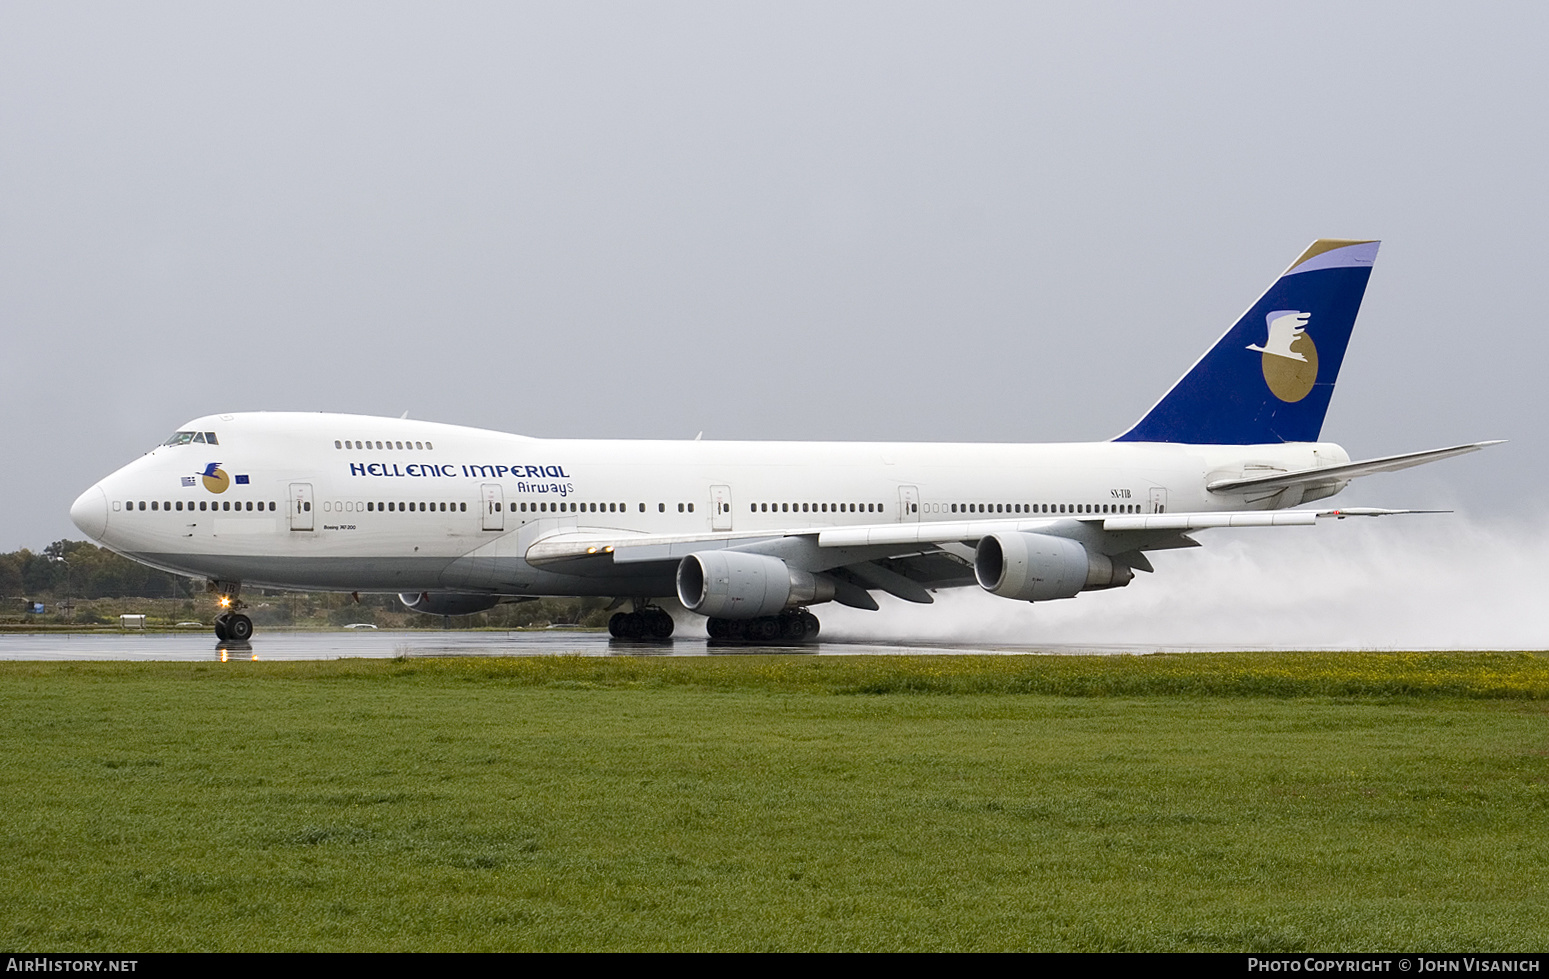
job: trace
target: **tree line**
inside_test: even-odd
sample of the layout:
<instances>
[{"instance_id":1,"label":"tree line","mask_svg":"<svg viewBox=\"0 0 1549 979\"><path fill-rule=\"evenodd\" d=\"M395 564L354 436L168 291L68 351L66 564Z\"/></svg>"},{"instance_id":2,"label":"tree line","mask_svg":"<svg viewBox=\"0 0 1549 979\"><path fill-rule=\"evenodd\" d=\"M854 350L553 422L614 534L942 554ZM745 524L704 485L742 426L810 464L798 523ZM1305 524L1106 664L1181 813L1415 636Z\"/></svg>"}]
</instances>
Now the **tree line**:
<instances>
[{"instance_id":1,"label":"tree line","mask_svg":"<svg viewBox=\"0 0 1549 979\"><path fill-rule=\"evenodd\" d=\"M38 554L26 549L0 554L0 596L39 599L136 597L149 598L185 598L202 591L202 583L150 568L88 542L61 540L51 544Z\"/></svg>"},{"instance_id":2,"label":"tree line","mask_svg":"<svg viewBox=\"0 0 1549 979\"><path fill-rule=\"evenodd\" d=\"M152 619L163 624L189 619L208 620L216 611L212 596L205 595L204 582L152 569L88 542L59 540L37 553L24 549L0 555L0 614L21 621L23 602L43 602L49 618L28 620L83 624L113 622L120 611L151 613ZM409 612L393 594L362 594L269 592L245 588L243 598L251 603L247 613L261 626L320 626L367 622L391 628L440 628L442 617ZM548 623L602 627L611 610L604 599L558 598L507 602L486 612L456 617L459 628L519 628ZM58 604L66 597L84 602L119 599L161 599L155 605L116 603L78 606L74 616L63 616Z\"/></svg>"}]
</instances>

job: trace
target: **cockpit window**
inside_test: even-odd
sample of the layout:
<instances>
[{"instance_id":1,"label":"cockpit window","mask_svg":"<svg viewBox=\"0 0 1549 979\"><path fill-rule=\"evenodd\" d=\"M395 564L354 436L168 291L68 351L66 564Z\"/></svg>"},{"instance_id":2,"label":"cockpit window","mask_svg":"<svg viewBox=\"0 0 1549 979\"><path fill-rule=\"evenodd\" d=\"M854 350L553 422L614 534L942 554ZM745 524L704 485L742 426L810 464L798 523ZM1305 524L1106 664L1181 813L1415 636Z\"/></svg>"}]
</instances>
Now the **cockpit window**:
<instances>
[{"instance_id":1,"label":"cockpit window","mask_svg":"<svg viewBox=\"0 0 1549 979\"><path fill-rule=\"evenodd\" d=\"M192 443L213 445L218 444L215 432L209 432L178 431L161 444L170 446L175 445L183 445Z\"/></svg>"}]
</instances>

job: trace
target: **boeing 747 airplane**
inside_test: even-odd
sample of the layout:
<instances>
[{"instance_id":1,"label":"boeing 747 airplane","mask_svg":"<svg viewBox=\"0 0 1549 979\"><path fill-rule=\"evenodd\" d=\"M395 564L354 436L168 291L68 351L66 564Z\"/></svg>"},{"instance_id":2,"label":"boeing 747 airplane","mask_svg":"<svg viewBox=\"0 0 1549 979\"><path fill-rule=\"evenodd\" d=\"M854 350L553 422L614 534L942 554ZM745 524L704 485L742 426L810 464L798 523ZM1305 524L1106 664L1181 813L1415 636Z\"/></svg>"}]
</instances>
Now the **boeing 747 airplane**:
<instances>
[{"instance_id":1,"label":"boeing 747 airplane","mask_svg":"<svg viewBox=\"0 0 1549 979\"><path fill-rule=\"evenodd\" d=\"M1316 241L1129 431L1101 443L986 444L547 440L429 422L339 414L237 413L197 417L153 450L89 488L73 504L70 517L87 536L138 562L205 580L222 607L214 629L221 640L247 641L254 628L239 596L243 585L288 589L395 592L415 612L464 615L533 596L606 596L617 600L609 631L618 638L668 638L674 620L657 602L670 596L704 619L712 640L806 641L819 632L811 607L830 602L876 611L875 591L923 604L940 588L976 586L1005 599L1037 602L1130 585L1135 572L1151 572L1147 551L1198 546L1191 534L1212 528L1310 525L1321 519L1405 511L1295 508L1336 494L1354 477L1409 467L1477 450L1482 442L1353 462L1339 445L1317 441L1378 248L1378 241Z\"/></svg>"}]
</instances>

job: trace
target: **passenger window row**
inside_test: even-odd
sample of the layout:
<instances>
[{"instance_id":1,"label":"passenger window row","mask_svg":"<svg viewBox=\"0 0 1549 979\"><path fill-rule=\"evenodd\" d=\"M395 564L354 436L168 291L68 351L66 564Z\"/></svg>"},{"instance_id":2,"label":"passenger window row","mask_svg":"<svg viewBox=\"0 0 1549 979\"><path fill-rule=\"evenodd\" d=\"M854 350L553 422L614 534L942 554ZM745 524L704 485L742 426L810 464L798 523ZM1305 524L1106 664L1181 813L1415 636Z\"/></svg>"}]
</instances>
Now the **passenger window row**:
<instances>
[{"instance_id":1,"label":"passenger window row","mask_svg":"<svg viewBox=\"0 0 1549 979\"><path fill-rule=\"evenodd\" d=\"M431 442L380 440L335 440L335 449L351 449L358 450L374 448L380 450L432 450L433 446Z\"/></svg>"},{"instance_id":2,"label":"passenger window row","mask_svg":"<svg viewBox=\"0 0 1549 979\"><path fill-rule=\"evenodd\" d=\"M1012 514L1137 514L1143 512L1138 504L951 504L946 511L955 514L977 513ZM467 512L467 503L323 501L322 509L326 512ZM884 504L750 503L750 513L784 512L823 513L847 512L884 513ZM563 512L624 513L629 509L625 503L531 502L510 503L510 512ZM113 512L195 511L195 501L141 501L113 502ZM197 511L236 512L277 512L275 501L227 501L198 501ZM695 503L679 503L678 513L695 512ZM666 513L668 504L658 503L658 512ZM646 503L638 503L638 512L646 512ZM927 509L941 510L943 505L928 505ZM502 504L494 503L493 510L499 512Z\"/></svg>"},{"instance_id":3,"label":"passenger window row","mask_svg":"<svg viewBox=\"0 0 1549 979\"><path fill-rule=\"evenodd\" d=\"M1140 513L1140 506L1131 504L1118 505L1114 504L979 504L951 504L950 513L1038 513L1042 514L1093 513L1105 514Z\"/></svg>"},{"instance_id":4,"label":"passenger window row","mask_svg":"<svg viewBox=\"0 0 1549 979\"><path fill-rule=\"evenodd\" d=\"M884 503L850 503L846 504L830 503L750 503L750 512L853 512L881 513L885 511Z\"/></svg>"},{"instance_id":5,"label":"passenger window row","mask_svg":"<svg viewBox=\"0 0 1549 979\"><path fill-rule=\"evenodd\" d=\"M125 511L195 511L194 501L173 501L142 501L114 502L113 507L114 512ZM277 508L276 502L227 501L199 501L197 509L201 511L209 510L227 512L275 512Z\"/></svg>"},{"instance_id":6,"label":"passenger window row","mask_svg":"<svg viewBox=\"0 0 1549 979\"><path fill-rule=\"evenodd\" d=\"M532 502L523 501L509 503L509 512L568 512L621 513L628 512L627 503L563 502ZM677 503L678 512L694 512L696 506L692 503ZM491 512L501 512L502 504L498 502L493 504ZM642 502L638 505L638 512L644 513L647 509L646 503ZM658 512L666 512L668 504L658 503Z\"/></svg>"},{"instance_id":7,"label":"passenger window row","mask_svg":"<svg viewBox=\"0 0 1549 979\"><path fill-rule=\"evenodd\" d=\"M618 503L532 502L523 501L519 503L513 501L509 506L510 512L589 512L600 513L609 512L618 513L627 512L628 508L626 503ZM496 502L493 512L500 512L501 504ZM646 508L644 503L639 503L639 511L644 513Z\"/></svg>"},{"instance_id":8,"label":"passenger window row","mask_svg":"<svg viewBox=\"0 0 1549 979\"><path fill-rule=\"evenodd\" d=\"M321 508L324 512L467 512L467 502L460 503L434 502L406 502L392 501L386 502L364 501L323 501Z\"/></svg>"},{"instance_id":9,"label":"passenger window row","mask_svg":"<svg viewBox=\"0 0 1549 979\"><path fill-rule=\"evenodd\" d=\"M468 512L467 503L427 502L323 501L320 508L326 512ZM627 512L627 503L576 503L520 502L511 504L511 512L534 512ZM197 510L223 512L276 512L277 504L272 501L199 501ZM195 501L143 501L113 502L113 511L196 511ZM679 503L678 512L694 512L694 503ZM646 504L638 503L638 512L645 512ZM666 504L659 504L659 512L666 512ZM494 508L497 512L502 507L497 503Z\"/></svg>"}]
</instances>

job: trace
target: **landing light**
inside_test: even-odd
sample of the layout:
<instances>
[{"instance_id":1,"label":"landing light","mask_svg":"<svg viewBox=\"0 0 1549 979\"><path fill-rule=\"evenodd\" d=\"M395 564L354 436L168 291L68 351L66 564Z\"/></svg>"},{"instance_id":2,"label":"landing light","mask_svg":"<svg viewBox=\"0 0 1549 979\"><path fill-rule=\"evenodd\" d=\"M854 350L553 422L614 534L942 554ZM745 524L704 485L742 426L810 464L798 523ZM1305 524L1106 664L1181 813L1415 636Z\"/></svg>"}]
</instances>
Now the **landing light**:
<instances>
[{"instance_id":1,"label":"landing light","mask_svg":"<svg viewBox=\"0 0 1549 979\"><path fill-rule=\"evenodd\" d=\"M231 606L231 600L229 596L222 596L219 600L219 605L224 608Z\"/></svg>"}]
</instances>

